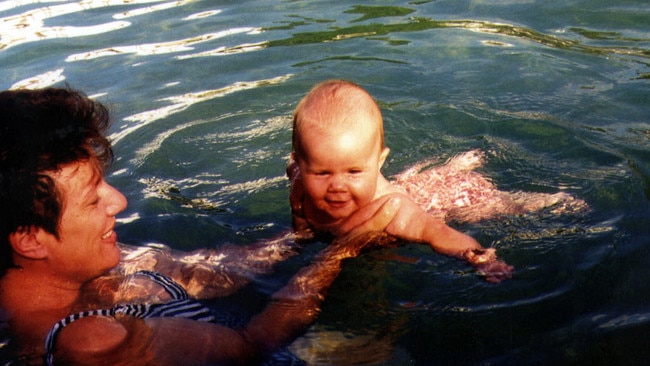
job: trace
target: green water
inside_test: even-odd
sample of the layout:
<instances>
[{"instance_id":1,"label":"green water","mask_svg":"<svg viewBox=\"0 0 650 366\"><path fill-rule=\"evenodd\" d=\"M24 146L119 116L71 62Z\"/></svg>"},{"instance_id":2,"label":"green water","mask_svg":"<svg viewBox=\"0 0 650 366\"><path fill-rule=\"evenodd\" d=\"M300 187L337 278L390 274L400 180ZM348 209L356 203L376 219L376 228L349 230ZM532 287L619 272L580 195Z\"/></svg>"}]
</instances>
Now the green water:
<instances>
[{"instance_id":1,"label":"green water","mask_svg":"<svg viewBox=\"0 0 650 366\"><path fill-rule=\"evenodd\" d=\"M117 230L120 241L132 244L163 243L182 250L253 242L289 231L291 225L284 171L291 138L291 114L298 100L317 82L330 78L347 78L365 87L380 103L385 120L386 142L392 150L383 172L392 175L424 159L444 160L463 151L479 149L489 156L481 171L503 191L567 192L589 203L590 212L559 215L549 211L458 226L498 252L517 269L513 280L494 286L480 281L465 265L414 245L367 255L350 262L334 285L313 330L299 341L312 341L325 350L313 364L456 365L644 365L650 358L646 342L650 334L650 251L650 8L645 0L607 1L464 0L363 2L341 1L135 1L39 2L0 2L0 83L3 90L20 85L62 85L68 83L110 106L115 120L111 132L118 158L107 179L130 199ZM251 290L236 299L253 311L309 258L310 250L257 281ZM420 259L415 263L394 260L395 255Z\"/></svg>"}]
</instances>

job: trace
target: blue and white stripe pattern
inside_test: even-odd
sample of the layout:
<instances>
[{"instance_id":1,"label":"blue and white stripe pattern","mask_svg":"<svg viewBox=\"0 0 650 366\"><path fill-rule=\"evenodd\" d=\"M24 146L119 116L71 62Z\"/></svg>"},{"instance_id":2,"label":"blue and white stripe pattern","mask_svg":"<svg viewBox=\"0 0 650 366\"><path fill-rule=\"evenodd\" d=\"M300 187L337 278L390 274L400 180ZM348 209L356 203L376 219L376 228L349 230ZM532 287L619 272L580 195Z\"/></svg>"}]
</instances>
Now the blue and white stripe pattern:
<instances>
[{"instance_id":1,"label":"blue and white stripe pattern","mask_svg":"<svg viewBox=\"0 0 650 366\"><path fill-rule=\"evenodd\" d=\"M148 271L140 271L134 274L141 275L148 277L161 286L172 296L173 300L165 303L153 304L121 304L109 309L90 310L70 315L56 323L47 335L45 346L46 350L45 363L49 366L53 366L53 356L56 338L61 330L66 326L79 319L90 316L114 316L118 314L123 314L142 319L156 317L173 317L184 318L206 322L214 322L215 318L209 309L198 302L190 299L185 289L169 277L159 273Z\"/></svg>"}]
</instances>

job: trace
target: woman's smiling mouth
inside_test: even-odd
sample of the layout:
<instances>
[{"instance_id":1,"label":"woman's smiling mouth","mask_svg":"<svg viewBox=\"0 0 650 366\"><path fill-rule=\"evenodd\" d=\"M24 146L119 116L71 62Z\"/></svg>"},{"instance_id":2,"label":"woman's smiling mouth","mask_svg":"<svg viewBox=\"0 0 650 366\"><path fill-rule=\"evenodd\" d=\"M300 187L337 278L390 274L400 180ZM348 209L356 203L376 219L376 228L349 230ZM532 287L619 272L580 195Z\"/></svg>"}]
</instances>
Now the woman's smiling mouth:
<instances>
[{"instance_id":1,"label":"woman's smiling mouth","mask_svg":"<svg viewBox=\"0 0 650 366\"><path fill-rule=\"evenodd\" d=\"M101 236L101 239L104 240L108 239L113 235L114 231L112 229L108 231L108 232Z\"/></svg>"}]
</instances>

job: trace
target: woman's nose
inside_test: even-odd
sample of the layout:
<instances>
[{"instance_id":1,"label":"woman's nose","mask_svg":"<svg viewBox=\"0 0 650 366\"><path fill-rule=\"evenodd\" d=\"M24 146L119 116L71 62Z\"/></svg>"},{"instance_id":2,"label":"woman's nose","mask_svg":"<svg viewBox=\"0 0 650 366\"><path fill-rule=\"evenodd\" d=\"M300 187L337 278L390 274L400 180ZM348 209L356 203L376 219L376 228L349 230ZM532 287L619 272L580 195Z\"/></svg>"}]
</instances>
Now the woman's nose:
<instances>
[{"instance_id":1,"label":"woman's nose","mask_svg":"<svg viewBox=\"0 0 650 366\"><path fill-rule=\"evenodd\" d=\"M110 216L115 216L126 208L127 204L127 200L125 196L119 191L111 185L106 184L107 194L107 199L109 200L109 204L107 206L107 214Z\"/></svg>"}]
</instances>

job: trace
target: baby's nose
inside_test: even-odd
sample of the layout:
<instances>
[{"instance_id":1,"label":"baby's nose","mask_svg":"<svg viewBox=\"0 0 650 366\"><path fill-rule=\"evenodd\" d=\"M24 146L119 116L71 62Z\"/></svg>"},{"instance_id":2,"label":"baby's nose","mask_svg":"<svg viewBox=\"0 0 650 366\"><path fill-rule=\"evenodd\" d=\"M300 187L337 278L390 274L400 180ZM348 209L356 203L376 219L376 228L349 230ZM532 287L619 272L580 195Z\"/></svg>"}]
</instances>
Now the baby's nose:
<instances>
[{"instance_id":1,"label":"baby's nose","mask_svg":"<svg viewBox=\"0 0 650 366\"><path fill-rule=\"evenodd\" d=\"M341 175L333 175L330 180L328 189L331 191L341 191L346 190L346 186L347 188L345 177Z\"/></svg>"}]
</instances>

